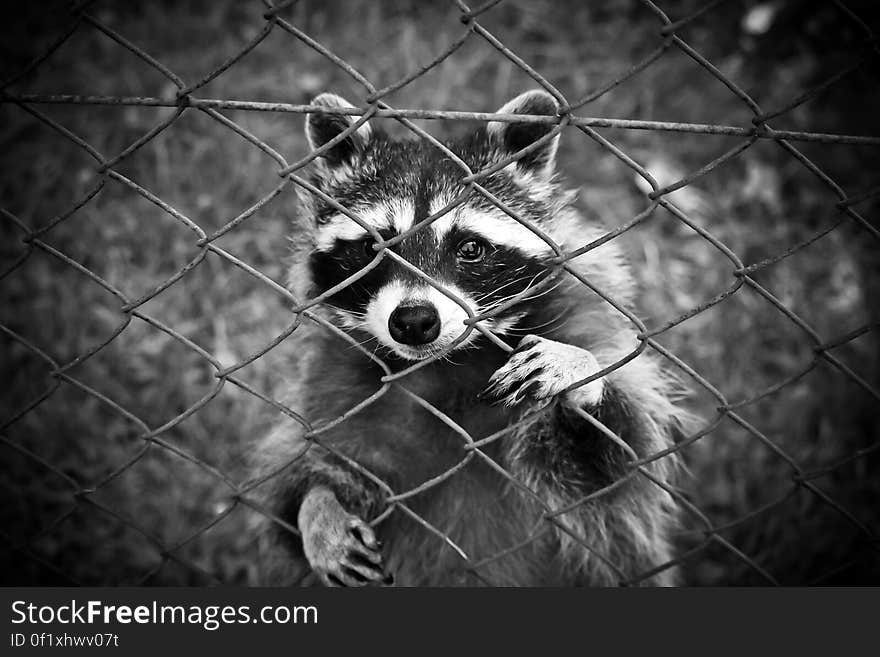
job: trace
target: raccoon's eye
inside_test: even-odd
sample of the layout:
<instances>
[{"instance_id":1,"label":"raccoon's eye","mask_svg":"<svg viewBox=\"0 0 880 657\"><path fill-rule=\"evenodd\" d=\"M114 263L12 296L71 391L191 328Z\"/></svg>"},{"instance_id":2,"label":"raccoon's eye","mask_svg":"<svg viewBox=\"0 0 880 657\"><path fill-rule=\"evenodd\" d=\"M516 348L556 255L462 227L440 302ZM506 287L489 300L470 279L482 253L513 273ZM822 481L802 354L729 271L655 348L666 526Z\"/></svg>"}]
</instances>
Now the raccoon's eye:
<instances>
[{"instance_id":1,"label":"raccoon's eye","mask_svg":"<svg viewBox=\"0 0 880 657\"><path fill-rule=\"evenodd\" d=\"M373 247L375 243L373 239L371 238L363 240L362 244L363 250L365 255L372 259L377 255L377 251L374 250Z\"/></svg>"},{"instance_id":2,"label":"raccoon's eye","mask_svg":"<svg viewBox=\"0 0 880 657\"><path fill-rule=\"evenodd\" d=\"M474 239L468 239L463 241L457 246L456 255L459 260L466 262L478 262L484 258L486 251L486 244L480 240Z\"/></svg>"}]
</instances>

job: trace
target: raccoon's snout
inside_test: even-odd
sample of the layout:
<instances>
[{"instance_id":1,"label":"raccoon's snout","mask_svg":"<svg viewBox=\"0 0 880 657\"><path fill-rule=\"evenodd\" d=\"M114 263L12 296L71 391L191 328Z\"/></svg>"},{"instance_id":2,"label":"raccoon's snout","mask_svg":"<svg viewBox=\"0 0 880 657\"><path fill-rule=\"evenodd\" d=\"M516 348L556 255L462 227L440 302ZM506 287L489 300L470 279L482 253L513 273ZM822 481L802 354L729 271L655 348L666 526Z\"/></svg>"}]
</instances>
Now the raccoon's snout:
<instances>
[{"instance_id":1,"label":"raccoon's snout","mask_svg":"<svg viewBox=\"0 0 880 657\"><path fill-rule=\"evenodd\" d=\"M436 308L431 304L422 304L418 305L398 306L391 314L388 321L389 332L396 342L412 346L423 345L433 342L440 335L441 324L440 317Z\"/></svg>"}]
</instances>

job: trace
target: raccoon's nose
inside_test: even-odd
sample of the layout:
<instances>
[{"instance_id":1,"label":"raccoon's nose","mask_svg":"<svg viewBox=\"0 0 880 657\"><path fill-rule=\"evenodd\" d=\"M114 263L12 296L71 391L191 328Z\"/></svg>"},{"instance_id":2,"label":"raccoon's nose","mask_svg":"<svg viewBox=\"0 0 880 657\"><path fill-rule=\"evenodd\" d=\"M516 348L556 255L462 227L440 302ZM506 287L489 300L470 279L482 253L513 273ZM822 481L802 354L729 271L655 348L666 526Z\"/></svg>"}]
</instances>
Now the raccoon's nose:
<instances>
[{"instance_id":1,"label":"raccoon's nose","mask_svg":"<svg viewBox=\"0 0 880 657\"><path fill-rule=\"evenodd\" d=\"M399 306L392 312L388 322L390 334L394 340L400 343L410 345L423 345L434 341L440 333L441 324L439 315L434 305L427 304L423 305Z\"/></svg>"}]
</instances>

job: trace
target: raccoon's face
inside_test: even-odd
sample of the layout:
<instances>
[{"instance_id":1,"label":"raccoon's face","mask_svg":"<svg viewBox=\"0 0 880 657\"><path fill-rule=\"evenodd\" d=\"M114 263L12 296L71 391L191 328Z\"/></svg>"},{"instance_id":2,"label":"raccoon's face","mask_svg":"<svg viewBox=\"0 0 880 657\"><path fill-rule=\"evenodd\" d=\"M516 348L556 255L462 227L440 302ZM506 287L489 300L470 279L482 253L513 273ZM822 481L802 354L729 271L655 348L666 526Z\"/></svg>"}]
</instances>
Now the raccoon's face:
<instances>
[{"instance_id":1,"label":"raccoon's face","mask_svg":"<svg viewBox=\"0 0 880 657\"><path fill-rule=\"evenodd\" d=\"M481 334L466 323L469 318L489 314L479 324L498 335L504 335L541 303L542 289L549 289L547 258L555 255L545 240L478 193L470 193L466 201L425 226L390 245L381 258L372 230L384 240L392 240L447 206L469 190L461 181L464 171L430 143L391 140L367 122L330 147L316 163L312 182L359 218L363 227L337 208L315 196L306 203L314 218L314 247L308 259L313 295L331 292L326 302L345 329L367 333L390 351L407 360L421 360L446 349L473 346ZM558 137L549 138L514 164L479 182L493 195L527 221L541 226L559 201L551 178ZM468 138L448 145L476 172L537 141L552 129L552 124L492 122ZM357 117L313 113L307 118L306 133L312 148L320 148L352 126ZM558 105L551 96L542 92L528 92L499 109L500 114L555 114ZM345 100L331 94L321 94L312 103L332 107L351 107Z\"/></svg>"}]
</instances>

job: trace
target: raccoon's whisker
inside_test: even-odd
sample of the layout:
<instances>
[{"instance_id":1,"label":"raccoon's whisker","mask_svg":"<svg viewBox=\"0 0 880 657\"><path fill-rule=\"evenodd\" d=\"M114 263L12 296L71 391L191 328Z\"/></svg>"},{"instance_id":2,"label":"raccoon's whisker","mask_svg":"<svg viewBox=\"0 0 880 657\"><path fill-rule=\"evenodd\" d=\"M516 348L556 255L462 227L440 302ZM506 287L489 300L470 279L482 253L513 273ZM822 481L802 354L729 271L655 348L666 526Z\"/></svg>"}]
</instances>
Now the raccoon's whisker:
<instances>
[{"instance_id":1,"label":"raccoon's whisker","mask_svg":"<svg viewBox=\"0 0 880 657\"><path fill-rule=\"evenodd\" d=\"M487 312L496 308L513 299L522 294L530 289L528 287L523 290L514 294L509 295L498 299L487 305L483 308L483 312Z\"/></svg>"},{"instance_id":2,"label":"raccoon's whisker","mask_svg":"<svg viewBox=\"0 0 880 657\"><path fill-rule=\"evenodd\" d=\"M546 274L546 272L538 272L530 281L523 290L501 298L495 301L486 308L492 309L524 293L533 288L539 287L547 279L543 279L534 285L534 282L538 277ZM554 290L562 284L561 280L548 289L543 291L538 294L524 297L519 300L520 302L536 298ZM485 295L477 301L484 299L489 295Z\"/></svg>"},{"instance_id":3,"label":"raccoon's whisker","mask_svg":"<svg viewBox=\"0 0 880 657\"><path fill-rule=\"evenodd\" d=\"M524 335L536 332L540 330L545 333L561 328L567 324L569 320L565 320L555 325L553 322L548 322L540 325L527 327L515 327L510 329L509 332L516 335ZM556 317L553 321L558 321L561 317Z\"/></svg>"},{"instance_id":4,"label":"raccoon's whisker","mask_svg":"<svg viewBox=\"0 0 880 657\"><path fill-rule=\"evenodd\" d=\"M530 277L527 276L523 276L509 281L503 284L497 288L478 297L475 301L478 303L491 296L503 289L510 286L523 281ZM540 275L540 273L532 277L532 281ZM527 289L531 286L531 282L524 288Z\"/></svg>"},{"instance_id":5,"label":"raccoon's whisker","mask_svg":"<svg viewBox=\"0 0 880 657\"><path fill-rule=\"evenodd\" d=\"M364 322L357 322L349 325L341 325L335 324L337 327L351 337L354 330L363 329L365 326ZM364 345L375 338L369 334L368 337L363 340L348 343L346 350L353 349Z\"/></svg>"},{"instance_id":6,"label":"raccoon's whisker","mask_svg":"<svg viewBox=\"0 0 880 657\"><path fill-rule=\"evenodd\" d=\"M494 318L485 324L485 328L495 335L502 336L506 335L515 325L519 321L526 316L526 313L520 312L501 319Z\"/></svg>"},{"instance_id":7,"label":"raccoon's whisker","mask_svg":"<svg viewBox=\"0 0 880 657\"><path fill-rule=\"evenodd\" d=\"M486 313L494 311L497 308L518 296L521 292L502 298L481 309L481 313ZM516 303L520 303L533 300L550 293L559 287L562 283L557 283L549 288L538 293L520 298ZM527 291L530 288L526 288Z\"/></svg>"},{"instance_id":8,"label":"raccoon's whisker","mask_svg":"<svg viewBox=\"0 0 880 657\"><path fill-rule=\"evenodd\" d=\"M519 327L513 327L508 330L512 333L526 333L534 331L538 329L550 327L554 323L563 318L570 312L572 306L568 306L555 316L549 320L536 325ZM554 328L558 328L564 325L568 321L566 320Z\"/></svg>"},{"instance_id":9,"label":"raccoon's whisker","mask_svg":"<svg viewBox=\"0 0 880 657\"><path fill-rule=\"evenodd\" d=\"M380 349L384 349L384 354L391 353L391 349L383 344L377 340L375 345L370 355L372 359L373 358L380 358L381 360L381 355L377 357L377 353Z\"/></svg>"},{"instance_id":10,"label":"raccoon's whisker","mask_svg":"<svg viewBox=\"0 0 880 657\"><path fill-rule=\"evenodd\" d=\"M534 300L552 292L562 284L557 282L557 284L549 288L538 293L520 298L516 303L521 303ZM487 312L494 309L499 306L516 297L518 295L513 295L509 297L491 305L483 312Z\"/></svg>"},{"instance_id":11,"label":"raccoon's whisker","mask_svg":"<svg viewBox=\"0 0 880 657\"><path fill-rule=\"evenodd\" d=\"M353 349L359 347L360 347L374 339L371 335L365 339L365 340L357 342L355 343L357 344L349 344L348 349Z\"/></svg>"},{"instance_id":12,"label":"raccoon's whisker","mask_svg":"<svg viewBox=\"0 0 880 657\"><path fill-rule=\"evenodd\" d=\"M367 313L358 311L346 309L331 303L327 301L322 301L321 305L346 315L350 315L361 319L365 317Z\"/></svg>"},{"instance_id":13,"label":"raccoon's whisker","mask_svg":"<svg viewBox=\"0 0 880 657\"><path fill-rule=\"evenodd\" d=\"M503 284L497 288L478 297L476 301L479 302L507 287L526 280L529 279L529 283L525 287L526 290L533 286L534 281L540 277L548 273L545 271L541 271L530 277L528 275L515 278ZM507 297L509 298L523 292L521 291Z\"/></svg>"},{"instance_id":14,"label":"raccoon's whisker","mask_svg":"<svg viewBox=\"0 0 880 657\"><path fill-rule=\"evenodd\" d=\"M523 298L522 301L533 300L539 298L548 294L554 291L559 288L563 283L560 281L545 290L543 290L536 294L528 296Z\"/></svg>"},{"instance_id":15,"label":"raccoon's whisker","mask_svg":"<svg viewBox=\"0 0 880 657\"><path fill-rule=\"evenodd\" d=\"M457 366L461 366L463 364L452 360L452 359L449 354L447 354L443 356L442 355L441 360L445 361Z\"/></svg>"}]
</instances>

